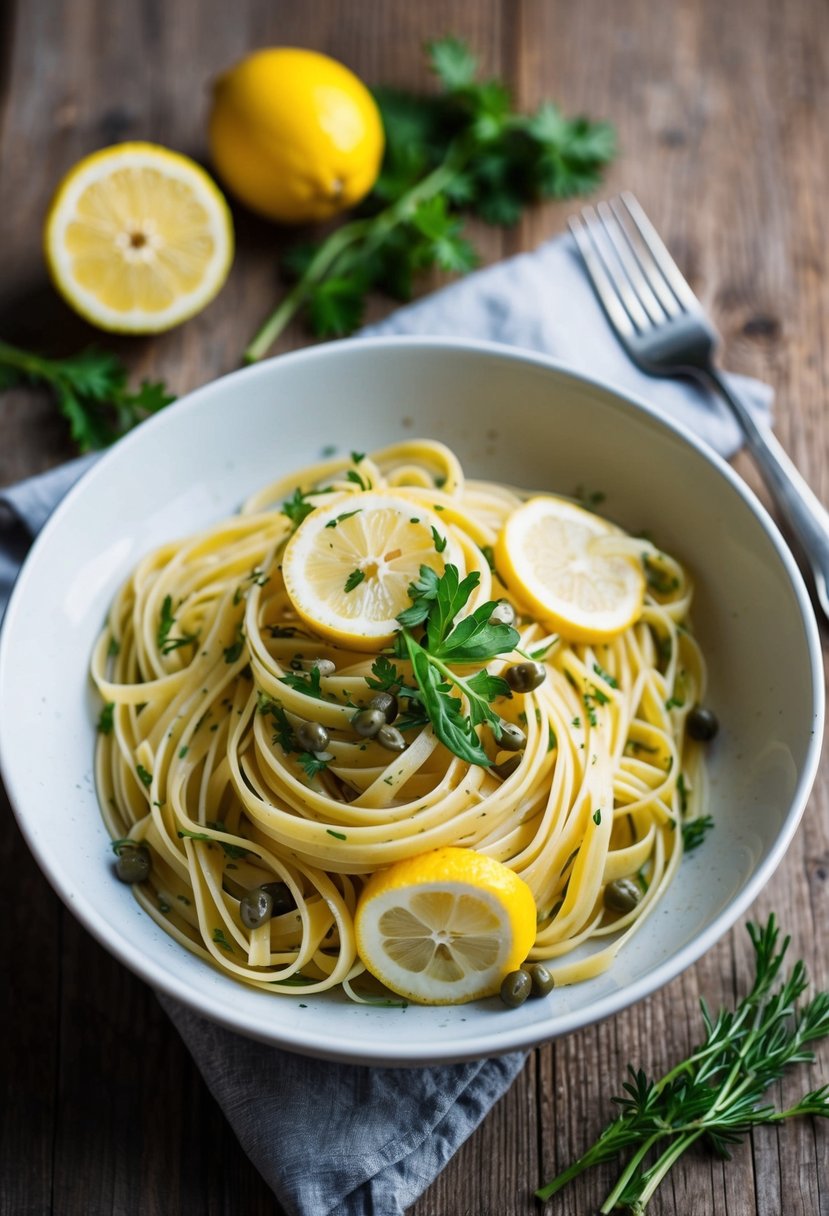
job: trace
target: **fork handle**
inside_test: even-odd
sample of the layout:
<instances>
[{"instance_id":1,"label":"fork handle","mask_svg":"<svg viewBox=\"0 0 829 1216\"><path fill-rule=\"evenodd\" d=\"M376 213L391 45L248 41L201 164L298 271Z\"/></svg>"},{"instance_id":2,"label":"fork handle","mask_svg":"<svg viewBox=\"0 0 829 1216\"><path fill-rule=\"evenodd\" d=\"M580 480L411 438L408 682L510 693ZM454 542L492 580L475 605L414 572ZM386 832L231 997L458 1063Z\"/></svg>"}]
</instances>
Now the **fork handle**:
<instances>
[{"instance_id":1,"label":"fork handle","mask_svg":"<svg viewBox=\"0 0 829 1216\"><path fill-rule=\"evenodd\" d=\"M699 370L710 380L726 401L744 433L746 444L782 516L797 539L810 566L820 604L824 614L829 619L829 514L800 473L770 429L758 424L743 400L732 388L722 374L714 366Z\"/></svg>"}]
</instances>

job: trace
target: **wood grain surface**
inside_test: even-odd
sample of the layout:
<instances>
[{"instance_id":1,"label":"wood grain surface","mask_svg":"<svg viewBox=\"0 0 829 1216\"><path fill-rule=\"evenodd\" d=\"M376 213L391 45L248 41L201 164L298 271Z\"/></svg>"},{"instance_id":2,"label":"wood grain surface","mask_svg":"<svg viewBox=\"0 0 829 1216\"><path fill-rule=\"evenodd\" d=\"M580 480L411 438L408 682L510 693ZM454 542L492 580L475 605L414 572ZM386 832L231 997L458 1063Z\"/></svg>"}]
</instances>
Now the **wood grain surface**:
<instances>
[{"instance_id":1,"label":"wood grain surface","mask_svg":"<svg viewBox=\"0 0 829 1216\"><path fill-rule=\"evenodd\" d=\"M69 353L94 335L58 301L47 280L39 245L44 211L59 176L87 151L124 138L149 138L205 158L205 117L210 80L248 49L267 44L308 45L340 57L369 82L431 87L420 46L428 38L454 32L475 47L487 70L507 79L524 107L551 96L566 109L612 119L622 148L606 187L636 191L723 332L725 365L771 382L776 392L776 432L824 501L829 500L829 287L826 204L829 193L829 8L823 0L613 0L302 0L169 0L21 0L0 6L0 336L42 350ZM264 1216L281 1210L244 1155L150 991L102 950L61 906L34 864L3 801L0 960L0 1212L10 1215ZM411 1210L415 1216L522 1216L539 1211L532 1190L579 1154L607 1119L629 1061L660 1074L699 1036L698 997L715 1006L744 991L750 961L742 922L697 964L656 995L620 1015L533 1052L521 1078ZM805 1121L754 1135L726 1166L699 1151L682 1160L648 1210L656 1216L813 1216L829 1214L829 1129ZM113 340L135 377L163 378L180 394L236 366L243 346L276 297L281 233L237 209L238 255L229 283L214 304L187 325L152 340ZM774 908L819 986L829 988L829 775L824 765L793 846L751 913L762 919ZM0 398L0 485L56 464L73 455L66 433L47 398L17 390ZM473 234L487 262L530 248L561 229L571 207L551 204L534 209L514 232L477 227ZM579 1216L597 1209L611 1177L599 1171L548 1204L546 1213ZM829 1052L823 1047L818 1065L783 1085L789 1098L829 1077ZM736 465L755 489L759 483L746 457ZM279 350L309 341L294 327Z\"/></svg>"}]
</instances>

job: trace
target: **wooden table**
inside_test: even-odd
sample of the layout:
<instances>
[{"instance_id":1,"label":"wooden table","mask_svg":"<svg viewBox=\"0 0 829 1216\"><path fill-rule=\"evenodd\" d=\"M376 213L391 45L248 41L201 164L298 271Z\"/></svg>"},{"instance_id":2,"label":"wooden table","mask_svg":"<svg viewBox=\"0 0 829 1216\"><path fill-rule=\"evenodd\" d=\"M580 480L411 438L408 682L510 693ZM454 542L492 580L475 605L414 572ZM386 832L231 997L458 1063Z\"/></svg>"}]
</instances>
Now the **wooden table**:
<instances>
[{"instance_id":1,"label":"wooden table","mask_svg":"<svg viewBox=\"0 0 829 1216\"><path fill-rule=\"evenodd\" d=\"M425 87L429 82L420 48L425 39L452 32L470 41L488 70L507 79L526 108L552 96L566 109L610 118L618 128L621 150L606 189L634 188L723 330L727 366L771 382L777 393L777 434L825 502L829 499L829 420L824 405L829 372L829 288L826 205L829 194L829 9L819 0L680 0L416 0L378 2L257 0L133 0L23 0L4 9L0 86L0 214L3 218L0 336L39 348L77 349L92 336L55 298L39 252L44 209L59 176L83 154L117 140L149 138L203 157L207 84L218 70L255 46L280 43L312 46L341 58L369 82ZM0 823L2 850L0 1120L0 1212L15 1215L103 1216L110 1213L256 1216L280 1210L240 1148L150 991L96 945L51 894L7 813ZM586 1146L606 1119L629 1060L658 1073L685 1053L699 1035L698 996L716 1006L744 990L749 959L743 924L664 990L627 1012L534 1052L521 1079L413 1208L415 1216L521 1216L538 1210L531 1191ZM803 1122L753 1136L727 1168L701 1153L681 1162L650 1208L653 1213L811 1216L829 1212L829 1141L826 1128ZM158 339L113 341L135 376L163 377L180 394L230 369L277 292L276 256L283 238L266 224L238 212L238 254L231 280L217 301L198 318ZM829 777L824 769L789 854L752 912L761 919L773 908L821 987L829 987ZM72 454L64 429L45 398L14 391L1 401L0 485L55 464ZM514 231L474 230L486 261L529 248L561 229L570 206L536 208ZM549 1212L580 1214L593 1210L606 1192L609 1174L579 1183L550 1205ZM783 1087L790 1098L829 1075L829 1051L815 1071ZM749 462L740 456L736 467L757 487ZM308 341L292 329L280 350Z\"/></svg>"}]
</instances>

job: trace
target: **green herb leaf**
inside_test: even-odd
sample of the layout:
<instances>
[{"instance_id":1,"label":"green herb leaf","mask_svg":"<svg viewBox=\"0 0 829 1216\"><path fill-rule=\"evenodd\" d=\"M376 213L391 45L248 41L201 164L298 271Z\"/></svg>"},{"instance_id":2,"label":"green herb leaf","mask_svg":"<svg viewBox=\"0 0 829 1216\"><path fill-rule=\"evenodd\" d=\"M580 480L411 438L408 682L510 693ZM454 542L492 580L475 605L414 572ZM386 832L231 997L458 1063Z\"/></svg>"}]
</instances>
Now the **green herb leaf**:
<instances>
[{"instance_id":1,"label":"green herb leaf","mask_svg":"<svg viewBox=\"0 0 829 1216\"><path fill-rule=\"evenodd\" d=\"M112 732L114 724L114 703L106 703L100 712L97 723L97 732L108 735Z\"/></svg>"},{"instance_id":2,"label":"green herb leaf","mask_svg":"<svg viewBox=\"0 0 829 1216\"><path fill-rule=\"evenodd\" d=\"M307 695L321 700L324 699L320 682L321 678L319 669L315 667L308 672L301 674L289 673L280 678L280 682L284 683L290 687Z\"/></svg>"},{"instance_id":3,"label":"green herb leaf","mask_svg":"<svg viewBox=\"0 0 829 1216\"><path fill-rule=\"evenodd\" d=\"M71 436L82 452L107 446L151 414L156 413L175 399L161 384L144 381L138 391L130 392L127 387L127 370L118 357L111 353L90 349L67 358L52 359L0 342L0 390L22 383L45 386L53 392L60 411L69 423Z\"/></svg>"},{"instance_id":4,"label":"green herb leaf","mask_svg":"<svg viewBox=\"0 0 829 1216\"><path fill-rule=\"evenodd\" d=\"M350 593L365 580L365 571L355 568L348 576L344 585L344 593Z\"/></svg>"},{"instance_id":5,"label":"green herb leaf","mask_svg":"<svg viewBox=\"0 0 829 1216\"><path fill-rule=\"evenodd\" d=\"M291 498L282 503L281 512L289 518L295 529L314 509L313 504L308 501L308 496L297 486Z\"/></svg>"},{"instance_id":6,"label":"green herb leaf","mask_svg":"<svg viewBox=\"0 0 829 1216\"><path fill-rule=\"evenodd\" d=\"M780 976L789 938L778 947L779 932L773 914L765 926L747 925L754 953L755 977L749 992L731 1009L721 1009L715 1016L701 1003L705 1039L691 1054L656 1082L630 1066L622 1095L612 1099L619 1112L583 1156L535 1193L545 1202L584 1171L627 1155L628 1163L602 1205L602 1213L624 1209L643 1214L656 1189L685 1151L697 1143L707 1143L720 1159L729 1160L731 1148L755 1127L806 1114L829 1118L829 1085L807 1092L800 1100L780 1111L767 1101L766 1092L791 1066L815 1059L809 1045L829 1035L829 992L823 991L802 1002L810 981L802 961L797 961L789 973Z\"/></svg>"}]
</instances>

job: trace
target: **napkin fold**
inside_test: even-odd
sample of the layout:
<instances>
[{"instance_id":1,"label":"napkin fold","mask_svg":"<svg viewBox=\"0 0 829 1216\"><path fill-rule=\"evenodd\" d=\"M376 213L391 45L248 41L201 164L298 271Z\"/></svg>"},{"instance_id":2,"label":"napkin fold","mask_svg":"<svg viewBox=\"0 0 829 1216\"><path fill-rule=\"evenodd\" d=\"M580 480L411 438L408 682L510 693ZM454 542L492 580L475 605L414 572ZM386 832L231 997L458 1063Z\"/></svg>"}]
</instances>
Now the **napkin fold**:
<instances>
[{"instance_id":1,"label":"napkin fold","mask_svg":"<svg viewBox=\"0 0 829 1216\"><path fill-rule=\"evenodd\" d=\"M402 1216L509 1087L525 1062L522 1053L452 1066L394 1069L337 1064L301 1057L242 1038L207 1021L166 996L159 997L247 1153L290 1216ZM629 362L611 332L568 236L469 276L363 330L363 335L412 334L483 338L543 352L652 404L699 435L722 455L729 456L740 446L741 435L725 405L693 382L648 378ZM96 457L85 457L0 491L0 615L27 549L54 506ZM762 421L768 422L772 395L769 386L734 375L730 379Z\"/></svg>"}]
</instances>

